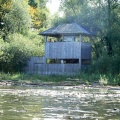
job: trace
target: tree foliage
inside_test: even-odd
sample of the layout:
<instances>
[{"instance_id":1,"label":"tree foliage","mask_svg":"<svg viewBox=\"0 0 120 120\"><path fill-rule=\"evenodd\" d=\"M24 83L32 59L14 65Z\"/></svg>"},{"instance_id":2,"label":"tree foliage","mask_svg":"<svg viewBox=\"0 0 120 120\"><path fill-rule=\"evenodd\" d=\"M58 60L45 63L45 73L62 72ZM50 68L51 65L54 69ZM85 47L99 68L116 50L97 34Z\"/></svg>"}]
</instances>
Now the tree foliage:
<instances>
[{"instance_id":1,"label":"tree foliage","mask_svg":"<svg viewBox=\"0 0 120 120\"><path fill-rule=\"evenodd\" d=\"M0 64L1 62L0 66L0 70L7 72L16 72L20 71L19 72L23 70L23 66L24 68L26 64L26 62L30 56L38 56L43 54L42 51L44 50L40 49L40 45L35 45L37 44L33 41L31 39L30 41L28 37L24 37L23 35L16 33L13 34L9 35L6 40L8 42L4 42L1 38L0 41Z\"/></svg>"},{"instance_id":2,"label":"tree foliage","mask_svg":"<svg viewBox=\"0 0 120 120\"><path fill-rule=\"evenodd\" d=\"M28 8L28 4L25 4L27 3L23 0L22 2L16 1L14 1L11 9L10 12L5 15L4 19L3 23L4 21L5 27L5 32L6 34L11 33L16 33L16 32L18 33L25 34L27 30L28 31L30 27L31 18L29 14Z\"/></svg>"},{"instance_id":3,"label":"tree foliage","mask_svg":"<svg viewBox=\"0 0 120 120\"><path fill-rule=\"evenodd\" d=\"M38 5L35 1L36 0L28 0L28 3L31 7L36 8L37 8L37 4Z\"/></svg>"},{"instance_id":4,"label":"tree foliage","mask_svg":"<svg viewBox=\"0 0 120 120\"><path fill-rule=\"evenodd\" d=\"M36 29L40 29L47 26L47 20L48 12L46 6L46 4L47 0L22 0L20 3L19 0L0 0L0 30L1 36L2 36L4 40L8 33L13 33L18 32L22 34L26 34L26 31L28 31L28 29L32 28Z\"/></svg>"},{"instance_id":5,"label":"tree foliage","mask_svg":"<svg viewBox=\"0 0 120 120\"><path fill-rule=\"evenodd\" d=\"M23 68L26 64L28 57L33 56L38 56L43 55L43 39L39 36L37 34L39 29L43 29L43 23L46 19L46 13L44 12L48 10L45 8L45 1L47 0L37 0L33 2L32 0L30 3L30 0L21 0L21 2L18 0L0 0L0 34L0 71L11 72L15 72L22 71ZM40 4L41 4L44 3L42 7L40 9ZM38 30L34 29L30 29L33 28L37 28ZM43 11L43 7L45 10L45 11ZM43 13L45 14L43 17ZM36 25L37 27L34 26Z\"/></svg>"},{"instance_id":6,"label":"tree foliage","mask_svg":"<svg viewBox=\"0 0 120 120\"><path fill-rule=\"evenodd\" d=\"M35 0L37 1L33 0L29 0L28 3L30 6L29 11L30 9L30 13L32 20L32 22L31 27L36 29L40 29L40 28L45 26L45 28L47 23L46 20L47 22L48 11L46 7L46 4L47 0Z\"/></svg>"},{"instance_id":7,"label":"tree foliage","mask_svg":"<svg viewBox=\"0 0 120 120\"><path fill-rule=\"evenodd\" d=\"M12 5L12 0L0 0L0 37L4 37L4 25L5 25L3 20L5 15L10 12Z\"/></svg>"},{"instance_id":8,"label":"tree foliage","mask_svg":"<svg viewBox=\"0 0 120 120\"><path fill-rule=\"evenodd\" d=\"M92 43L93 51L93 61L94 66L98 66L100 67L96 68L99 72L99 70L105 72L110 71L118 73L120 72L120 56L119 58L120 43L120 1L116 0L61 0L61 10L64 11L64 16L61 20L61 18L58 18L54 20L54 24L61 22L76 22L91 32L92 35L95 35L95 37L93 37L93 45Z\"/></svg>"}]
</instances>

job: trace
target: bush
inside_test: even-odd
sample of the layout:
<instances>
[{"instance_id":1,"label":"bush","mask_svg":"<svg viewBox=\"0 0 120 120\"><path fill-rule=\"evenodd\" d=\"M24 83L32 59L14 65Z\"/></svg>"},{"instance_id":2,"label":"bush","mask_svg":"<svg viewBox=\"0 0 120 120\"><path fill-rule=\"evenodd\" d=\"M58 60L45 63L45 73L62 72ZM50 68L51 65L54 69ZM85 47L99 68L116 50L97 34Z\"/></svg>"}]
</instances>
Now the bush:
<instances>
[{"instance_id":1,"label":"bush","mask_svg":"<svg viewBox=\"0 0 120 120\"><path fill-rule=\"evenodd\" d=\"M7 41L8 42L3 42L5 41L1 40L2 45L1 43L0 47L0 70L1 70L5 72L21 72L23 67L25 67L26 64L29 56L35 56L39 55L41 51L40 52L40 48L27 38L20 34L12 34L8 36Z\"/></svg>"},{"instance_id":2,"label":"bush","mask_svg":"<svg viewBox=\"0 0 120 120\"><path fill-rule=\"evenodd\" d=\"M95 60L91 66L91 71L93 72L104 73L104 74L108 73L115 74L119 74L120 72L120 56L116 54L112 56L105 55L101 56L98 60Z\"/></svg>"}]
</instances>

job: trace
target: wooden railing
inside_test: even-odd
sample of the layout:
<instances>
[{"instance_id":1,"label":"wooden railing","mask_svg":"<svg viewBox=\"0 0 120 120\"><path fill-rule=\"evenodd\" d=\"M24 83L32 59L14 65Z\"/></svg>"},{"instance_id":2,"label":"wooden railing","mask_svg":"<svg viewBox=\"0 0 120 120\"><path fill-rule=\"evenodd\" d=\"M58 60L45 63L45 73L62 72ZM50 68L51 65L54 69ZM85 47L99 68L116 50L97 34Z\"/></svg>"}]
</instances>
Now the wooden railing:
<instances>
[{"instance_id":1,"label":"wooden railing","mask_svg":"<svg viewBox=\"0 0 120 120\"><path fill-rule=\"evenodd\" d=\"M80 69L79 64L34 64L35 65L30 67L30 65L27 69L26 67L26 72L31 73L47 74L70 74L78 72Z\"/></svg>"},{"instance_id":2,"label":"wooden railing","mask_svg":"<svg viewBox=\"0 0 120 120\"><path fill-rule=\"evenodd\" d=\"M82 55L82 59L90 59L91 57L91 45L89 43L85 43L81 42L83 43L77 42L46 42L45 47L45 56L46 58L50 58L52 59L56 58L61 59L59 58L65 59L74 58L72 59L77 58L81 58Z\"/></svg>"}]
</instances>

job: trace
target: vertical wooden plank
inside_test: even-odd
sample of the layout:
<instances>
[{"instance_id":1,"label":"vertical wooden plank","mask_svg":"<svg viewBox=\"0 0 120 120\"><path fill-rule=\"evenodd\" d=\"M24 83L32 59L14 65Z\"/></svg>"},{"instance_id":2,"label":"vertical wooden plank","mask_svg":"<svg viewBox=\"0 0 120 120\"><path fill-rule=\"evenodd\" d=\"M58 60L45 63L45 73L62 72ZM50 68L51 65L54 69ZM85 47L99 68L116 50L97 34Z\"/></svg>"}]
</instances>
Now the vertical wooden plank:
<instances>
[{"instance_id":1,"label":"vertical wooden plank","mask_svg":"<svg viewBox=\"0 0 120 120\"><path fill-rule=\"evenodd\" d=\"M44 36L45 48L44 47L45 51L44 49L45 52L46 50L47 38L47 36ZM44 57L44 67L46 63L46 56L45 58L46 54ZM48 46L48 48L49 48L49 47Z\"/></svg>"},{"instance_id":2,"label":"vertical wooden plank","mask_svg":"<svg viewBox=\"0 0 120 120\"><path fill-rule=\"evenodd\" d=\"M80 44L82 43L78 42L59 42L51 43L47 42L46 44L45 53L46 58L52 58L50 59L54 58L52 59L57 58L65 59L74 58L79 58L80 56Z\"/></svg>"},{"instance_id":3,"label":"vertical wooden plank","mask_svg":"<svg viewBox=\"0 0 120 120\"><path fill-rule=\"evenodd\" d=\"M62 43L64 39L64 35L62 33Z\"/></svg>"},{"instance_id":4,"label":"vertical wooden plank","mask_svg":"<svg viewBox=\"0 0 120 120\"><path fill-rule=\"evenodd\" d=\"M81 69L81 58L82 60L81 54L82 42L82 35L78 36L80 37L80 52L79 63L80 71Z\"/></svg>"},{"instance_id":5,"label":"vertical wooden plank","mask_svg":"<svg viewBox=\"0 0 120 120\"><path fill-rule=\"evenodd\" d=\"M47 40L47 36L44 36L44 41L46 44Z\"/></svg>"}]
</instances>

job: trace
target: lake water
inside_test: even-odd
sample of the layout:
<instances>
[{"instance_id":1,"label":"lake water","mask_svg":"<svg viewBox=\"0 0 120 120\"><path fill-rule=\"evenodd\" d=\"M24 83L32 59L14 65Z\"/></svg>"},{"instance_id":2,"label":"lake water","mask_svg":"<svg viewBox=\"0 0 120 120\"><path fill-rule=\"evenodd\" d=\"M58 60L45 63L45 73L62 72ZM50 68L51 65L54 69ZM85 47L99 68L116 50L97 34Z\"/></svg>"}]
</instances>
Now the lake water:
<instances>
[{"instance_id":1,"label":"lake water","mask_svg":"<svg viewBox=\"0 0 120 120\"><path fill-rule=\"evenodd\" d=\"M43 86L39 87L21 86L12 86L10 87L0 87L0 120L120 120L120 88L118 87L101 87L81 86Z\"/></svg>"}]
</instances>

